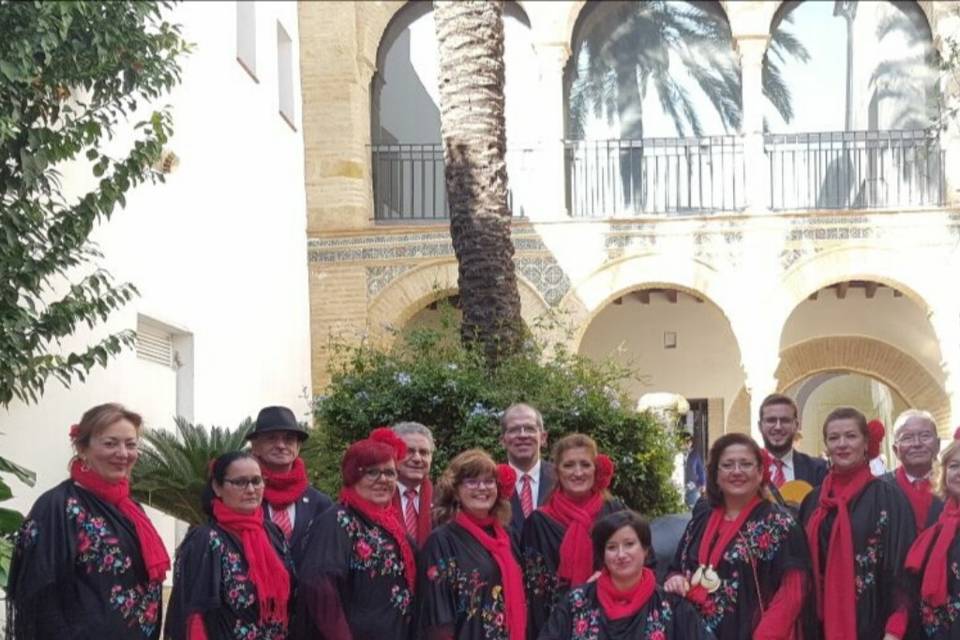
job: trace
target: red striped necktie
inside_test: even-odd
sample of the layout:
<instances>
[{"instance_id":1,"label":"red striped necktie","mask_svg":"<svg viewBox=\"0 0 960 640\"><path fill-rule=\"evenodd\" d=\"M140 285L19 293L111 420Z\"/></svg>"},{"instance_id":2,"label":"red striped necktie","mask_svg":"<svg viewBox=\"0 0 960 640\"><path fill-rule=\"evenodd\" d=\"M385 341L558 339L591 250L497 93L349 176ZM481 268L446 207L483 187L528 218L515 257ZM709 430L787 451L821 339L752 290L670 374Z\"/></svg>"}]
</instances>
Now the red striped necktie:
<instances>
[{"instance_id":1,"label":"red striped necktie","mask_svg":"<svg viewBox=\"0 0 960 640\"><path fill-rule=\"evenodd\" d=\"M520 497L521 508L525 518L529 516L534 509L531 484L532 480L529 474L524 474L521 478L522 485Z\"/></svg>"},{"instance_id":2,"label":"red striped necktie","mask_svg":"<svg viewBox=\"0 0 960 640\"><path fill-rule=\"evenodd\" d=\"M293 526L288 512L286 507L282 508L271 508L271 520L280 528L287 540L290 540L292 534Z\"/></svg>"},{"instance_id":3,"label":"red striped necktie","mask_svg":"<svg viewBox=\"0 0 960 640\"><path fill-rule=\"evenodd\" d=\"M417 491L410 489L406 489L403 496L407 499L404 511L404 523L408 534L416 540L417 539L418 519L418 514L415 502L417 495Z\"/></svg>"}]
</instances>

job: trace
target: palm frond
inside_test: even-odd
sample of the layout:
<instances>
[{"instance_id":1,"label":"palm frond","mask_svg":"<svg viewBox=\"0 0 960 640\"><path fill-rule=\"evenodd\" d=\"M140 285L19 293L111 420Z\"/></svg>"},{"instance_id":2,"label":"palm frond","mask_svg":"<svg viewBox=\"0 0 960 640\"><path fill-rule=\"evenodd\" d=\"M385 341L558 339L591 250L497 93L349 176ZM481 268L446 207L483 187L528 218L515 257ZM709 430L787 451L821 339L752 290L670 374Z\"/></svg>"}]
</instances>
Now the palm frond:
<instances>
[{"instance_id":1,"label":"palm frond","mask_svg":"<svg viewBox=\"0 0 960 640\"><path fill-rule=\"evenodd\" d=\"M147 429L143 435L144 445L138 462L132 473L132 493L140 501L174 517L192 524L198 524L206 519L201 507L201 495L207 479L209 461L227 452L244 448L246 435L253 427L252 419L247 418L235 429L224 428L215 426L209 429L199 424L195 425L180 416L174 419L176 431Z\"/></svg>"}]
</instances>

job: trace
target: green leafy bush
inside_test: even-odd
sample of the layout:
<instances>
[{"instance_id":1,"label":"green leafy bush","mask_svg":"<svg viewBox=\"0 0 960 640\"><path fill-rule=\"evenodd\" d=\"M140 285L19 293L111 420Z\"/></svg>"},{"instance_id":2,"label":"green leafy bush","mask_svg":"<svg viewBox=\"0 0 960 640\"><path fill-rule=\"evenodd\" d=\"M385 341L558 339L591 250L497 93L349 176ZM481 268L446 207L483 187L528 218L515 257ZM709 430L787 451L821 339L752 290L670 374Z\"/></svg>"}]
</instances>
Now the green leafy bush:
<instances>
[{"instance_id":1,"label":"green leafy bush","mask_svg":"<svg viewBox=\"0 0 960 640\"><path fill-rule=\"evenodd\" d=\"M669 480L677 442L672 432L662 429L650 414L631 411L619 385L631 372L612 363L596 363L556 347L549 349L529 339L521 353L502 361L495 371L488 370L481 355L460 345L456 323L447 321L438 329L417 329L399 337L392 351L366 345L334 345L328 394L315 398L316 431L302 451L316 486L334 495L340 487L339 466L343 451L350 443L367 435L371 429L403 420L415 420L432 427L437 446L433 467L436 476L454 455L470 447L483 447L499 459L506 459L499 441L499 413L513 402L527 402L541 409L551 442L568 433L579 432L591 435L618 466L613 491L630 506L649 516L680 510L679 495Z\"/></svg>"}]
</instances>

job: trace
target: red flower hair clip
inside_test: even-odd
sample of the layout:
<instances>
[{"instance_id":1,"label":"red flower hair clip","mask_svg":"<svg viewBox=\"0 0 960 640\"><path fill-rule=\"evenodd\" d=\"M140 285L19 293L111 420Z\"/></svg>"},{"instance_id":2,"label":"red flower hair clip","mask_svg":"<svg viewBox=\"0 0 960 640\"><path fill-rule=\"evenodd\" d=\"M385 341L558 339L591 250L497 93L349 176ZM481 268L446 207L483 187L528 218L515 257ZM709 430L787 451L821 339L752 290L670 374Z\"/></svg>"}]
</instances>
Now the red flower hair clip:
<instances>
[{"instance_id":1,"label":"red flower hair clip","mask_svg":"<svg viewBox=\"0 0 960 640\"><path fill-rule=\"evenodd\" d=\"M875 419L868 422L868 458L871 460L875 458L880 454L881 444L885 434L885 427L881 421Z\"/></svg>"},{"instance_id":2,"label":"red flower hair clip","mask_svg":"<svg viewBox=\"0 0 960 640\"><path fill-rule=\"evenodd\" d=\"M609 488L612 482L615 470L615 465L611 458L604 454L598 454L595 460L595 489L601 491Z\"/></svg>"},{"instance_id":3,"label":"red flower hair clip","mask_svg":"<svg viewBox=\"0 0 960 640\"><path fill-rule=\"evenodd\" d=\"M80 433L80 428L78 424L72 424L69 429L69 437L71 441L75 441L79 439Z\"/></svg>"},{"instance_id":4,"label":"red flower hair clip","mask_svg":"<svg viewBox=\"0 0 960 640\"><path fill-rule=\"evenodd\" d=\"M498 464L496 470L496 476L499 499L503 500L507 500L511 499L515 491L516 487L517 476L515 470L507 464Z\"/></svg>"},{"instance_id":5,"label":"red flower hair clip","mask_svg":"<svg viewBox=\"0 0 960 640\"><path fill-rule=\"evenodd\" d=\"M371 432L369 436L370 440L383 443L392 447L394 451L394 459L398 462L406 457L407 449L405 442L399 437L388 427L378 427Z\"/></svg>"},{"instance_id":6,"label":"red flower hair clip","mask_svg":"<svg viewBox=\"0 0 960 640\"><path fill-rule=\"evenodd\" d=\"M953 435L953 439L956 440L960 440L960 426L958 426L955 431Z\"/></svg>"}]
</instances>

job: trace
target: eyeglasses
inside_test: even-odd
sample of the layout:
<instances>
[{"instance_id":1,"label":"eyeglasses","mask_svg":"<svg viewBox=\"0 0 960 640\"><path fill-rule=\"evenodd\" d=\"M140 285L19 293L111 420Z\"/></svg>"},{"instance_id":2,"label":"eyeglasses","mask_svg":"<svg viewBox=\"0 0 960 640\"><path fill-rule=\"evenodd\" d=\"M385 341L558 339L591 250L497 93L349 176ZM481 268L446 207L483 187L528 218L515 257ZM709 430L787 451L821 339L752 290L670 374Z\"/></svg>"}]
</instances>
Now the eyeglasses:
<instances>
[{"instance_id":1,"label":"eyeglasses","mask_svg":"<svg viewBox=\"0 0 960 640\"><path fill-rule=\"evenodd\" d=\"M389 480L395 480L397 477L397 473L395 469L388 468L384 469L371 468L364 470L364 477L371 481L376 481L382 478Z\"/></svg>"},{"instance_id":2,"label":"eyeglasses","mask_svg":"<svg viewBox=\"0 0 960 640\"><path fill-rule=\"evenodd\" d=\"M534 435L538 434L540 430L537 426L522 425L520 426L516 426L505 429L505 434L510 436L523 435Z\"/></svg>"},{"instance_id":3,"label":"eyeglasses","mask_svg":"<svg viewBox=\"0 0 960 640\"><path fill-rule=\"evenodd\" d=\"M254 477L240 478L225 478L224 483L229 484L241 490L245 490L246 488L251 486L255 488L259 488L263 485L264 481L261 476L252 476Z\"/></svg>"},{"instance_id":4,"label":"eyeglasses","mask_svg":"<svg viewBox=\"0 0 960 640\"><path fill-rule=\"evenodd\" d=\"M757 468L757 464L754 462L729 461L719 464L719 469L725 473L730 473L737 469L748 473L753 471Z\"/></svg>"},{"instance_id":5,"label":"eyeglasses","mask_svg":"<svg viewBox=\"0 0 960 640\"><path fill-rule=\"evenodd\" d=\"M906 435L897 438L896 442L898 445L911 444L929 444L933 442L937 439L937 436L928 432L923 433Z\"/></svg>"},{"instance_id":6,"label":"eyeglasses","mask_svg":"<svg viewBox=\"0 0 960 640\"><path fill-rule=\"evenodd\" d=\"M773 425L782 424L787 425L795 423L798 420L795 418L787 417L767 416L762 421L763 424L773 426Z\"/></svg>"},{"instance_id":7,"label":"eyeglasses","mask_svg":"<svg viewBox=\"0 0 960 640\"><path fill-rule=\"evenodd\" d=\"M492 478L469 478L462 480L461 484L469 489L488 488L494 488L497 484L496 479Z\"/></svg>"}]
</instances>

